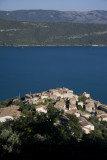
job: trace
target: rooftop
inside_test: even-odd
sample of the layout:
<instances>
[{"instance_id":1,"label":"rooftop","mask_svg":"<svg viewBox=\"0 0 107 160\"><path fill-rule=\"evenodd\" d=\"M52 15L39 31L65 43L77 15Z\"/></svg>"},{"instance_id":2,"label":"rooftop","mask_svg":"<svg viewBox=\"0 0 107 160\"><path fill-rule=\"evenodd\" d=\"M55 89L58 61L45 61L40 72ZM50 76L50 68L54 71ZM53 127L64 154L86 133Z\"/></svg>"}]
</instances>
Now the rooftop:
<instances>
[{"instance_id":1,"label":"rooftop","mask_svg":"<svg viewBox=\"0 0 107 160\"><path fill-rule=\"evenodd\" d=\"M84 118L83 117L79 117L79 122L81 126L85 126L89 125L93 126L93 124L88 121Z\"/></svg>"},{"instance_id":2,"label":"rooftop","mask_svg":"<svg viewBox=\"0 0 107 160\"><path fill-rule=\"evenodd\" d=\"M20 107L15 105L12 105L12 106L4 108L0 108L0 117L10 116L14 117L12 116L19 117L21 112L19 110Z\"/></svg>"}]
</instances>

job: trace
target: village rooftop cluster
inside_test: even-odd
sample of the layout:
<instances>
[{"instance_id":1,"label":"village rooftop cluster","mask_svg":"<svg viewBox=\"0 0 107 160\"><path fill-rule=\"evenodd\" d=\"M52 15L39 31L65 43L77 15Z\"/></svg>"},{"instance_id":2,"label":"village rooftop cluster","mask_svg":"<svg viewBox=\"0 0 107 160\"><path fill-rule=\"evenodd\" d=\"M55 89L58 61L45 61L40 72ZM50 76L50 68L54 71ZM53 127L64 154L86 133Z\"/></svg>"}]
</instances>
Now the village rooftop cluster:
<instances>
[{"instance_id":1,"label":"village rooftop cluster","mask_svg":"<svg viewBox=\"0 0 107 160\"><path fill-rule=\"evenodd\" d=\"M79 124L86 134L90 133L93 129L94 131L94 125L88 121L88 118L92 117L90 116L94 116L98 117L99 121L107 121L107 105L102 104L98 101L92 99L89 94L85 92L79 96L74 94L73 91L66 88L58 88L54 89L50 89L49 91L45 91L41 93L30 94L26 94L25 97L26 98L22 101L27 108L27 105L31 105L35 106L35 111L39 113L44 112L42 113L47 113L47 102L51 101L55 108L60 111L63 110L65 114L74 114L79 120ZM20 112L19 110L20 106L12 105L9 106L4 108L1 108L0 111L0 121L3 122L10 118L11 119L17 118L20 117ZM14 102L18 100L16 99L12 100L14 101Z\"/></svg>"}]
</instances>

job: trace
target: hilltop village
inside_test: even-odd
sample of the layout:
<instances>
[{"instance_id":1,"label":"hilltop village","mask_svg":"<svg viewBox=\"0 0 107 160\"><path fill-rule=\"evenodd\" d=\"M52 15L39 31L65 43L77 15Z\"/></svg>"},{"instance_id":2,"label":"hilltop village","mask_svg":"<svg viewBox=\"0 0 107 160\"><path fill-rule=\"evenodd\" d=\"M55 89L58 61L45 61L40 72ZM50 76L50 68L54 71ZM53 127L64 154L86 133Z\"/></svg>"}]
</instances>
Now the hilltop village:
<instances>
[{"instance_id":1,"label":"hilltop village","mask_svg":"<svg viewBox=\"0 0 107 160\"><path fill-rule=\"evenodd\" d=\"M98 117L99 121L107 121L107 105L104 105L99 102L92 99L91 100L90 94L89 94L85 92L79 96L74 94L73 91L66 88L57 88L55 89L50 89L49 91L45 91L41 93L30 94L26 94L23 100L20 100L24 105L27 108L28 105L33 106L35 110L35 112L42 113L47 113L47 106L49 103L53 104L53 105L57 110L62 111L63 111L65 116L64 115L65 120L67 119L66 116L66 114L72 114L76 116L79 120L79 124L83 130L86 134L90 133L90 131L94 130L94 125L87 120L92 116L94 116ZM20 105L17 105L19 98L15 98L9 106L5 108L0 108L0 121L2 122L6 122L4 121L12 119L11 120L15 118L19 118L21 115Z\"/></svg>"}]
</instances>

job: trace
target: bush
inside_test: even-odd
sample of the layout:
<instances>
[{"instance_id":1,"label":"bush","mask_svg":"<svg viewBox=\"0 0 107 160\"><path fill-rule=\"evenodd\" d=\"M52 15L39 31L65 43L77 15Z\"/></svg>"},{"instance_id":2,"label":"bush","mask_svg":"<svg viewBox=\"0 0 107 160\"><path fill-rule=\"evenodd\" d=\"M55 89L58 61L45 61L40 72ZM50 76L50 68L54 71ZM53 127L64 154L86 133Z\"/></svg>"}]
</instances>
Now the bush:
<instances>
[{"instance_id":1,"label":"bush","mask_svg":"<svg viewBox=\"0 0 107 160\"><path fill-rule=\"evenodd\" d=\"M82 101L84 104L85 102L88 98L85 96L79 96L79 101Z\"/></svg>"},{"instance_id":2,"label":"bush","mask_svg":"<svg viewBox=\"0 0 107 160\"><path fill-rule=\"evenodd\" d=\"M0 108L4 108L7 107L12 104L13 99L8 99L0 103Z\"/></svg>"},{"instance_id":3,"label":"bush","mask_svg":"<svg viewBox=\"0 0 107 160\"><path fill-rule=\"evenodd\" d=\"M78 110L84 111L84 110L81 105L78 105Z\"/></svg>"}]
</instances>

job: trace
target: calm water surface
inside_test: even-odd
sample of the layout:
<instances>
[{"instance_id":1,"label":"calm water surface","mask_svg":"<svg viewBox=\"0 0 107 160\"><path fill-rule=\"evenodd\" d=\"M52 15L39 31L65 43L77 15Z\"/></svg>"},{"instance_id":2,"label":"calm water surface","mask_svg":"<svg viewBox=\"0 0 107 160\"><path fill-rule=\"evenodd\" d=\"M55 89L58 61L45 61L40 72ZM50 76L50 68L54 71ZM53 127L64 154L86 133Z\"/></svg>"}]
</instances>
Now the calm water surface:
<instances>
[{"instance_id":1,"label":"calm water surface","mask_svg":"<svg viewBox=\"0 0 107 160\"><path fill-rule=\"evenodd\" d=\"M33 92L31 93L40 92L53 88L60 87L65 87L74 90L75 95L85 91L90 93L91 97L102 102L103 103L107 104L107 47L0 47L0 101L13 97L18 96L20 91L21 97L28 93Z\"/></svg>"}]
</instances>

